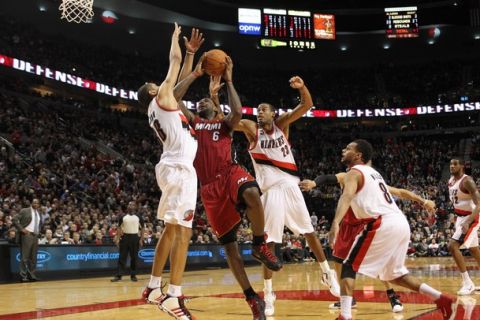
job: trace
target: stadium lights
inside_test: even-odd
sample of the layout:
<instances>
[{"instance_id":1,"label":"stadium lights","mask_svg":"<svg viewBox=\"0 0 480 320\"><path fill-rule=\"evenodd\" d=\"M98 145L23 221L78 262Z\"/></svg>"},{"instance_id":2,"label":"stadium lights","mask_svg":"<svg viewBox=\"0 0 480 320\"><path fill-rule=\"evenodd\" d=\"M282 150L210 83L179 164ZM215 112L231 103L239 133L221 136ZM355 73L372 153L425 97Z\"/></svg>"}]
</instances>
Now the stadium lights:
<instances>
[{"instance_id":1,"label":"stadium lights","mask_svg":"<svg viewBox=\"0 0 480 320\"><path fill-rule=\"evenodd\" d=\"M128 30L128 33L132 35L136 33L135 29L131 28Z\"/></svg>"},{"instance_id":2,"label":"stadium lights","mask_svg":"<svg viewBox=\"0 0 480 320\"><path fill-rule=\"evenodd\" d=\"M390 48L390 44L387 43L383 45L383 47L386 51L387 50Z\"/></svg>"},{"instance_id":3,"label":"stadium lights","mask_svg":"<svg viewBox=\"0 0 480 320\"><path fill-rule=\"evenodd\" d=\"M346 51L347 50L347 46L343 45L340 47L341 52L342 51Z\"/></svg>"},{"instance_id":4,"label":"stadium lights","mask_svg":"<svg viewBox=\"0 0 480 320\"><path fill-rule=\"evenodd\" d=\"M432 39L430 39L428 42L429 45L432 45L436 42Z\"/></svg>"},{"instance_id":5,"label":"stadium lights","mask_svg":"<svg viewBox=\"0 0 480 320\"><path fill-rule=\"evenodd\" d=\"M214 43L215 48L216 47L220 47L220 42L216 41Z\"/></svg>"},{"instance_id":6,"label":"stadium lights","mask_svg":"<svg viewBox=\"0 0 480 320\"><path fill-rule=\"evenodd\" d=\"M39 11L44 12L48 11L47 10L47 9L44 5L40 5L39 7Z\"/></svg>"},{"instance_id":7,"label":"stadium lights","mask_svg":"<svg viewBox=\"0 0 480 320\"><path fill-rule=\"evenodd\" d=\"M476 34L474 37L475 40L479 40L480 38L480 34Z\"/></svg>"}]
</instances>

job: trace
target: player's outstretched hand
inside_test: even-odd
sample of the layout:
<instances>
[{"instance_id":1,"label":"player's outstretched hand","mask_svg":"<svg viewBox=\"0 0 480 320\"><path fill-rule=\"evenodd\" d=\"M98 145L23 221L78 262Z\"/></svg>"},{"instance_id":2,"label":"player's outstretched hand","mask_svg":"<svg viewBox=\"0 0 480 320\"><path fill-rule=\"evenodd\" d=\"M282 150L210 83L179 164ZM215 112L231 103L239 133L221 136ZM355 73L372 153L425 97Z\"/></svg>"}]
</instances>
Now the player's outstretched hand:
<instances>
[{"instance_id":1,"label":"player's outstretched hand","mask_svg":"<svg viewBox=\"0 0 480 320\"><path fill-rule=\"evenodd\" d=\"M224 83L221 83L221 76L210 76L209 91L211 97L218 95L219 90L224 86Z\"/></svg>"},{"instance_id":2,"label":"player's outstretched hand","mask_svg":"<svg viewBox=\"0 0 480 320\"><path fill-rule=\"evenodd\" d=\"M227 82L232 82L233 67L233 63L232 59L228 56L227 55L225 59L226 67L223 76L224 80Z\"/></svg>"},{"instance_id":3,"label":"player's outstretched hand","mask_svg":"<svg viewBox=\"0 0 480 320\"><path fill-rule=\"evenodd\" d=\"M178 41L179 36L181 33L181 26L179 26L175 21L175 27L174 31L172 35L172 38L176 39Z\"/></svg>"},{"instance_id":4,"label":"player's outstretched hand","mask_svg":"<svg viewBox=\"0 0 480 320\"><path fill-rule=\"evenodd\" d=\"M436 207L435 202L434 202L431 200L427 200L423 205L424 209L430 214L434 214L436 211Z\"/></svg>"},{"instance_id":5,"label":"player's outstretched hand","mask_svg":"<svg viewBox=\"0 0 480 320\"><path fill-rule=\"evenodd\" d=\"M316 187L316 185L314 181L306 179L302 180L304 181L299 182L299 186L302 191L309 191Z\"/></svg>"},{"instance_id":6,"label":"player's outstretched hand","mask_svg":"<svg viewBox=\"0 0 480 320\"><path fill-rule=\"evenodd\" d=\"M303 87L304 87L304 83L303 79L298 76L293 76L289 81L291 88L295 89L299 89Z\"/></svg>"},{"instance_id":7,"label":"player's outstretched hand","mask_svg":"<svg viewBox=\"0 0 480 320\"><path fill-rule=\"evenodd\" d=\"M203 37L203 33L199 33L199 29L193 28L192 29L190 39L187 39L187 37L183 37L185 43L186 51L192 53L196 53L201 46L205 40Z\"/></svg>"}]
</instances>

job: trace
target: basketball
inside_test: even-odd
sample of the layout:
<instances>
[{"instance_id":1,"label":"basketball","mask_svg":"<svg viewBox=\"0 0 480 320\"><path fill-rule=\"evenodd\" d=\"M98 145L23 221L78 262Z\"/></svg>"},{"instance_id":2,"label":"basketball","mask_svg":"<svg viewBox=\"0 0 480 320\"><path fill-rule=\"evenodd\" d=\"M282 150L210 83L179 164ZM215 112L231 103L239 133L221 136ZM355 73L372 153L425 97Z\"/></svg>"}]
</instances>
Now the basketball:
<instances>
[{"instance_id":1,"label":"basketball","mask_svg":"<svg viewBox=\"0 0 480 320\"><path fill-rule=\"evenodd\" d=\"M215 76L220 76L224 73L226 66L225 60L227 55L224 51L218 49L214 49L207 52L204 59L202 66L205 71L208 75Z\"/></svg>"}]
</instances>

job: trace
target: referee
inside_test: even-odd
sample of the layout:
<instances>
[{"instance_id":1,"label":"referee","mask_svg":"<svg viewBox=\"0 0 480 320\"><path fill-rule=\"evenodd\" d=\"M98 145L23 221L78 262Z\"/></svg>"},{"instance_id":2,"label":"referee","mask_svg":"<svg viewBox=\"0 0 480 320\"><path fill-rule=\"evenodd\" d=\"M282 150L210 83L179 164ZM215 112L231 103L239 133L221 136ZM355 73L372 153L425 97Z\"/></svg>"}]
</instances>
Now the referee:
<instances>
[{"instance_id":1,"label":"referee","mask_svg":"<svg viewBox=\"0 0 480 320\"><path fill-rule=\"evenodd\" d=\"M115 239L115 243L119 246L119 256L117 273L111 281L112 282L120 281L122 277L122 273L126 268L127 255L130 255L130 267L131 271L130 275L131 281L137 281L136 272L136 263L139 247L143 245L143 230L144 224L143 220L137 212L137 206L134 201L130 201L127 210L127 214L123 215L120 219L119 225ZM137 235L140 231L141 236Z\"/></svg>"}]
</instances>

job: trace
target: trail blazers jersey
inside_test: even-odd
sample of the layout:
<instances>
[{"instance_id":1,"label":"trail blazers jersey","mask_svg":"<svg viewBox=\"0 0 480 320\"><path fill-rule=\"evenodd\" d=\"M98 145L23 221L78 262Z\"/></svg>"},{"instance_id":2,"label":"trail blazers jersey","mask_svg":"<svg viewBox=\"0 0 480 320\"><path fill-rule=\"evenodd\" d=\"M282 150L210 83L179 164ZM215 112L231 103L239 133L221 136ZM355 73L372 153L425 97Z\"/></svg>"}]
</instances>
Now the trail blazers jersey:
<instances>
[{"instance_id":1,"label":"trail blazers jersey","mask_svg":"<svg viewBox=\"0 0 480 320\"><path fill-rule=\"evenodd\" d=\"M291 151L291 147L283 131L273 124L272 132L267 132L263 129L257 126L257 129L255 145L249 150L256 174L256 179L263 193L272 186L281 182L290 182L298 184L299 180L298 175L298 170L293 155Z\"/></svg>"},{"instance_id":2,"label":"trail blazers jersey","mask_svg":"<svg viewBox=\"0 0 480 320\"><path fill-rule=\"evenodd\" d=\"M176 110L167 110L158 105L158 104L154 98L149 105L148 112L149 125L153 129L163 145L163 152L161 156L160 162L165 162L173 164L180 163L192 165L197 151L197 144L195 132L190 126L187 119L181 111L180 109Z\"/></svg>"},{"instance_id":3,"label":"trail blazers jersey","mask_svg":"<svg viewBox=\"0 0 480 320\"><path fill-rule=\"evenodd\" d=\"M389 215L399 215L403 216L403 214L396 204L392 196L388 190L387 186L383 178L376 170L369 166L363 165L354 165L351 170L356 170L362 174L363 178L363 185L359 186L355 195L351 203L351 207L355 215L359 219L375 219L380 216Z\"/></svg>"},{"instance_id":4,"label":"trail blazers jersey","mask_svg":"<svg viewBox=\"0 0 480 320\"><path fill-rule=\"evenodd\" d=\"M461 186L464 179L469 176L464 174L461 178L457 180L452 176L448 182L449 194L450 199L454 207L454 210L457 215L464 216L471 214L475 206L470 195L467 190L462 189Z\"/></svg>"}]
</instances>

